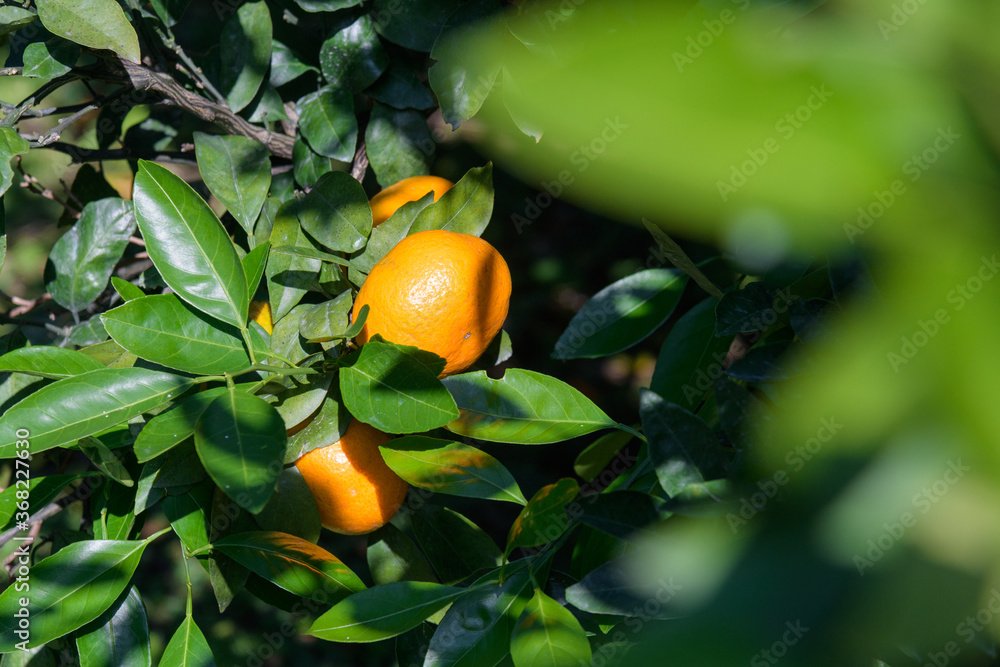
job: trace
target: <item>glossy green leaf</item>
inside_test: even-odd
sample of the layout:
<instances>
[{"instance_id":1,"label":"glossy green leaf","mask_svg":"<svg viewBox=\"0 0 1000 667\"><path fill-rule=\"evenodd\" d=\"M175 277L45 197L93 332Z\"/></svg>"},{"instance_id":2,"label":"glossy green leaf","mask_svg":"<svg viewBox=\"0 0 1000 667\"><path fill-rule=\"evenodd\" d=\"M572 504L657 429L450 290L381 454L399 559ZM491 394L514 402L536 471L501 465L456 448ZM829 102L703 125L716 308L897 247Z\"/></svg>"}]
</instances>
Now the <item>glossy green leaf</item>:
<instances>
[{"instance_id":1,"label":"glossy green leaf","mask_svg":"<svg viewBox=\"0 0 1000 667\"><path fill-rule=\"evenodd\" d=\"M532 598L525 606L512 633L510 651L516 667L569 667L575 665L586 667L592 664L592 652L586 633L572 613L541 590L536 590Z\"/></svg>"},{"instance_id":2,"label":"glossy green leaf","mask_svg":"<svg viewBox=\"0 0 1000 667\"><path fill-rule=\"evenodd\" d=\"M501 500L525 505L526 501L514 478L500 462L482 450L460 443L420 436L408 436L392 440L389 444L379 448L387 465L398 475L412 485L439 493L475 498Z\"/></svg>"},{"instance_id":3,"label":"glossy green leaf","mask_svg":"<svg viewBox=\"0 0 1000 667\"><path fill-rule=\"evenodd\" d=\"M56 379L80 374L105 367L99 361L84 353L64 348L45 345L19 348L0 356L0 372L18 372Z\"/></svg>"},{"instance_id":4,"label":"glossy green leaf","mask_svg":"<svg viewBox=\"0 0 1000 667\"><path fill-rule=\"evenodd\" d=\"M38 646L77 629L95 619L112 605L128 584L148 541L87 540L70 544L31 567L31 591L27 608L31 624L27 647ZM20 603L23 593L10 586L0 596L0 652L11 652L21 640L15 633L18 627L17 611L23 608Z\"/></svg>"},{"instance_id":5,"label":"glossy green leaf","mask_svg":"<svg viewBox=\"0 0 1000 667\"><path fill-rule=\"evenodd\" d=\"M307 95L298 101L299 129L311 148L318 154L345 162L351 161L354 155L358 136L358 126L354 111L353 97L348 89L340 87L327 87Z\"/></svg>"},{"instance_id":6,"label":"glossy green leaf","mask_svg":"<svg viewBox=\"0 0 1000 667\"><path fill-rule=\"evenodd\" d=\"M364 281L366 275L379 260L393 247L408 234L413 223L422 210L433 201L433 193L428 193L418 200L405 203L388 219L372 229L371 234L363 251L352 258L349 276L352 282L359 285Z\"/></svg>"},{"instance_id":7,"label":"glossy green leaf","mask_svg":"<svg viewBox=\"0 0 1000 667\"><path fill-rule=\"evenodd\" d=\"M241 111L253 100L266 74L271 58L272 25L268 5L262 0L243 4L238 10L223 23L220 38L221 78L221 91L226 97L229 107L234 111Z\"/></svg>"},{"instance_id":8,"label":"glossy green leaf","mask_svg":"<svg viewBox=\"0 0 1000 667\"><path fill-rule=\"evenodd\" d=\"M121 346L140 357L169 368L196 374L213 375L237 371L248 367L251 362L243 339L238 330L208 316L182 301L173 294L158 294L134 299L103 314L102 319L108 332ZM266 357L267 345L260 339L253 341L258 358Z\"/></svg>"},{"instance_id":9,"label":"glossy green leaf","mask_svg":"<svg viewBox=\"0 0 1000 667\"><path fill-rule=\"evenodd\" d=\"M14 463L14 472L10 485L0 493L0 530L8 529L17 512L26 512L26 516L31 516L55 498L72 482L91 473L85 473L24 477L28 463L21 459L17 459L20 463ZM27 509L19 509L17 504L24 501L16 496L19 490L28 492Z\"/></svg>"},{"instance_id":10,"label":"glossy green leaf","mask_svg":"<svg viewBox=\"0 0 1000 667\"><path fill-rule=\"evenodd\" d=\"M304 454L318 447L325 446L338 440L344 433L350 421L350 416L344 408L340 399L339 384L335 382L331 385L326 397L319 410L307 425L301 430L289 437L289 444L286 452L285 463L292 463Z\"/></svg>"},{"instance_id":11,"label":"glossy green leaf","mask_svg":"<svg viewBox=\"0 0 1000 667\"><path fill-rule=\"evenodd\" d=\"M496 3L490 0L466 3L451 15L434 45L431 55L436 62L428 72L429 83L438 98L444 120L455 128L478 112L495 84L501 66L500 61L491 54L478 50L469 50L467 42L468 35L464 28L475 22L477 35L489 34L500 36L507 32L500 14L495 11Z\"/></svg>"},{"instance_id":12,"label":"glossy green leaf","mask_svg":"<svg viewBox=\"0 0 1000 667\"><path fill-rule=\"evenodd\" d=\"M721 376L723 367L731 342L731 337L715 337L716 318L715 309L718 300L710 296L693 307L675 322L661 348L649 388L666 400L693 411L711 386L713 378Z\"/></svg>"},{"instance_id":13,"label":"glossy green leaf","mask_svg":"<svg viewBox=\"0 0 1000 667\"><path fill-rule=\"evenodd\" d=\"M330 250L350 253L358 250L364 246L372 227L372 213L364 190L359 182L345 172L328 172L322 176L311 191L297 203L295 214L304 229L314 238Z\"/></svg>"},{"instance_id":14,"label":"glossy green leaf","mask_svg":"<svg viewBox=\"0 0 1000 667\"><path fill-rule=\"evenodd\" d=\"M0 127L0 195L6 192L12 183L14 175L10 160L29 151L29 143L19 135L16 130L10 127Z\"/></svg>"},{"instance_id":15,"label":"glossy green leaf","mask_svg":"<svg viewBox=\"0 0 1000 667\"><path fill-rule=\"evenodd\" d=\"M249 302L246 280L239 258L228 235L219 220L207 204L190 186L165 168L140 159L134 187L133 200L136 217L150 258L165 281L180 297L203 312L238 328L245 326Z\"/></svg>"},{"instance_id":16,"label":"glossy green leaf","mask_svg":"<svg viewBox=\"0 0 1000 667\"><path fill-rule=\"evenodd\" d=\"M212 547L221 551L252 571L291 593L327 604L335 603L352 594L365 589L361 580L335 556L312 543L286 533L262 531L230 535L214 542Z\"/></svg>"},{"instance_id":17,"label":"glossy green leaf","mask_svg":"<svg viewBox=\"0 0 1000 667\"><path fill-rule=\"evenodd\" d=\"M123 301L129 301L146 295L146 293L139 287L123 279L113 276L110 282L118 294L122 297Z\"/></svg>"},{"instance_id":18,"label":"glossy green leaf","mask_svg":"<svg viewBox=\"0 0 1000 667\"><path fill-rule=\"evenodd\" d=\"M552 541L560 536L569 526L565 507L579 494L579 486L576 481L570 478L563 478L556 482L542 487L532 497L512 525L508 536L505 557L512 553L515 548L538 546Z\"/></svg>"},{"instance_id":19,"label":"glossy green leaf","mask_svg":"<svg viewBox=\"0 0 1000 667\"><path fill-rule=\"evenodd\" d=\"M593 481L618 454L621 450L632 438L631 434L621 431L616 431L602 436L586 447L576 458L574 462L574 472L585 481Z\"/></svg>"},{"instance_id":20,"label":"glossy green leaf","mask_svg":"<svg viewBox=\"0 0 1000 667\"><path fill-rule=\"evenodd\" d=\"M464 593L465 589L427 582L405 581L376 586L355 594L340 602L317 619L310 628L309 634L328 641L362 643L377 641L398 635L414 627Z\"/></svg>"},{"instance_id":21,"label":"glossy green leaf","mask_svg":"<svg viewBox=\"0 0 1000 667\"><path fill-rule=\"evenodd\" d=\"M263 276L270 250L270 246L268 242L258 245L246 255L241 260L246 278L249 292L252 296L257 289Z\"/></svg>"},{"instance_id":22,"label":"glossy green leaf","mask_svg":"<svg viewBox=\"0 0 1000 667\"><path fill-rule=\"evenodd\" d=\"M321 406L327 397L330 386L334 378L333 374L325 373L320 375L305 376L298 379L290 379L290 386L276 395L276 401L273 406L281 417L286 428L290 429L309 419Z\"/></svg>"},{"instance_id":23,"label":"glossy green leaf","mask_svg":"<svg viewBox=\"0 0 1000 667\"><path fill-rule=\"evenodd\" d=\"M196 132L194 136L196 156L200 173L207 187L229 211L250 236L253 232L253 228L267 195L271 181L269 152L263 144L248 137L215 135Z\"/></svg>"},{"instance_id":24,"label":"glossy green leaf","mask_svg":"<svg viewBox=\"0 0 1000 667\"><path fill-rule=\"evenodd\" d=\"M98 480L102 481L101 488L92 495L91 514L95 519L93 523L94 539L125 540L137 537L139 532L135 530L136 519L134 510L137 485L129 487L118 484L103 483L103 479L95 476L89 483L93 486Z\"/></svg>"},{"instance_id":25,"label":"glossy green leaf","mask_svg":"<svg viewBox=\"0 0 1000 667\"><path fill-rule=\"evenodd\" d=\"M209 577L220 611L225 611L239 592L243 589L251 573L250 571L220 551L212 551L208 561ZM210 532L209 537L213 542L227 535L255 530L256 526L251 516L234 503L221 489L215 487L213 496L209 520Z\"/></svg>"},{"instance_id":26,"label":"glossy green leaf","mask_svg":"<svg viewBox=\"0 0 1000 667\"><path fill-rule=\"evenodd\" d=\"M725 459L717 438L704 421L678 405L666 401L650 390L642 390L640 394L640 413L644 431L649 441L649 453L662 487L671 496L676 495L689 485L700 483L723 476L725 468Z\"/></svg>"},{"instance_id":27,"label":"glossy green leaf","mask_svg":"<svg viewBox=\"0 0 1000 667\"><path fill-rule=\"evenodd\" d=\"M468 518L452 510L434 505L426 504L411 515L412 528L417 541L441 581L447 584L455 583L482 570L488 570L500 564L501 552L490 536Z\"/></svg>"},{"instance_id":28,"label":"glossy green leaf","mask_svg":"<svg viewBox=\"0 0 1000 667\"><path fill-rule=\"evenodd\" d=\"M599 430L616 427L616 423L581 393L572 387L552 377L521 369L508 369L503 378L496 380L489 378L484 371L448 377L442 380L455 399L461 413L460 418L448 425L449 430L461 435L488 441L521 444L546 444L566 440Z\"/></svg>"},{"instance_id":29,"label":"glossy green leaf","mask_svg":"<svg viewBox=\"0 0 1000 667\"><path fill-rule=\"evenodd\" d=\"M281 252L280 248L285 247L289 248L298 247L317 250L304 232L295 214L298 203L290 200L281 206L274 219L270 240L272 249L265 268L272 317L275 322L280 321L302 298L312 285L321 265L321 261L305 256Z\"/></svg>"},{"instance_id":30,"label":"glossy green leaf","mask_svg":"<svg viewBox=\"0 0 1000 667\"><path fill-rule=\"evenodd\" d=\"M120 368L131 367L137 360L137 356L129 352L112 339L104 342L84 347L78 351L96 360L105 367L114 368Z\"/></svg>"},{"instance_id":31,"label":"glossy green leaf","mask_svg":"<svg viewBox=\"0 0 1000 667\"><path fill-rule=\"evenodd\" d=\"M274 493L266 505L255 517L258 524L263 530L287 533L315 544L319 541L321 530L321 519L315 498L298 469L294 465L284 469L279 476Z\"/></svg>"},{"instance_id":32,"label":"glossy green leaf","mask_svg":"<svg viewBox=\"0 0 1000 667\"><path fill-rule=\"evenodd\" d=\"M69 73L79 58L81 51L75 43L58 38L45 42L35 42L30 44L25 48L23 56L24 67L23 76L31 78L51 79Z\"/></svg>"},{"instance_id":33,"label":"glossy green leaf","mask_svg":"<svg viewBox=\"0 0 1000 667\"><path fill-rule=\"evenodd\" d=\"M309 145L301 136L295 141L293 147L293 172L295 180L298 184L306 188L312 188L323 175L331 170L331 159L320 155L311 149Z\"/></svg>"},{"instance_id":34,"label":"glossy green leaf","mask_svg":"<svg viewBox=\"0 0 1000 667\"><path fill-rule=\"evenodd\" d=\"M210 403L228 391L224 386L201 391L177 401L174 407L153 417L141 430L134 443L134 449L138 462L143 463L159 456L194 434L197 421Z\"/></svg>"},{"instance_id":35,"label":"glossy green leaf","mask_svg":"<svg viewBox=\"0 0 1000 667\"><path fill-rule=\"evenodd\" d=\"M210 542L207 521L207 517L211 515L214 484L209 480L180 493L167 496L161 501L161 507L174 532L187 550L192 551L207 546Z\"/></svg>"},{"instance_id":36,"label":"glossy green leaf","mask_svg":"<svg viewBox=\"0 0 1000 667\"><path fill-rule=\"evenodd\" d=\"M425 667L477 667L481 665L494 665L506 656L510 649L511 634L520 615L529 598L532 585L528 572L521 570L509 576L503 584L489 584L471 591L456 600L445 614L431 640L424 663Z\"/></svg>"},{"instance_id":37,"label":"glossy green leaf","mask_svg":"<svg viewBox=\"0 0 1000 667\"><path fill-rule=\"evenodd\" d=\"M89 458L96 468L115 481L127 487L134 487L134 481L126 468L117 455L100 440L91 436L87 436L78 440L78 445L82 453Z\"/></svg>"},{"instance_id":38,"label":"glossy green leaf","mask_svg":"<svg viewBox=\"0 0 1000 667\"><path fill-rule=\"evenodd\" d=\"M259 397L234 390L230 390L209 404L199 418L195 428L195 442L198 454L206 470L222 491L241 507L255 513L263 508L271 496L282 467L286 445L286 428L276 410Z\"/></svg>"},{"instance_id":39,"label":"glossy green leaf","mask_svg":"<svg viewBox=\"0 0 1000 667\"><path fill-rule=\"evenodd\" d=\"M191 616L186 616L168 643L160 660L159 667L215 667L216 665L211 649L204 635Z\"/></svg>"},{"instance_id":40,"label":"glossy green leaf","mask_svg":"<svg viewBox=\"0 0 1000 667\"><path fill-rule=\"evenodd\" d=\"M401 530L390 522L377 530L369 534L366 555L369 568L373 581L378 585L401 581L417 581L436 582L437 580L432 568L415 543Z\"/></svg>"},{"instance_id":41,"label":"glossy green leaf","mask_svg":"<svg viewBox=\"0 0 1000 667\"><path fill-rule=\"evenodd\" d=\"M83 346L101 343L108 339L108 335L104 327L100 316L94 316L89 319L74 326L71 330L66 340L71 345Z\"/></svg>"},{"instance_id":42,"label":"glossy green leaf","mask_svg":"<svg viewBox=\"0 0 1000 667\"><path fill-rule=\"evenodd\" d=\"M630 275L603 289L586 302L557 341L553 356L558 359L595 358L616 354L643 340L657 329L673 312L681 297L688 280L686 275L677 270L665 269L648 269Z\"/></svg>"},{"instance_id":43,"label":"glossy green leaf","mask_svg":"<svg viewBox=\"0 0 1000 667\"><path fill-rule=\"evenodd\" d=\"M127 592L123 593L113 605L96 619L76 632L75 639L81 667L104 667L111 664L117 667L150 667L151 663L149 630L146 611L142 600L135 586L130 586Z\"/></svg>"},{"instance_id":44,"label":"glossy green leaf","mask_svg":"<svg viewBox=\"0 0 1000 667\"><path fill-rule=\"evenodd\" d=\"M437 38L448 18L458 5L458 0L375 0L372 10L375 17L375 29L383 37L391 42L417 51L430 52Z\"/></svg>"},{"instance_id":45,"label":"glossy green leaf","mask_svg":"<svg viewBox=\"0 0 1000 667\"><path fill-rule=\"evenodd\" d=\"M321 70L328 83L337 86L346 86L354 90L361 90L374 82L388 65L388 59L376 34L371 17L367 14L359 17L356 21L336 32L322 44L319 55Z\"/></svg>"},{"instance_id":46,"label":"glossy green leaf","mask_svg":"<svg viewBox=\"0 0 1000 667\"><path fill-rule=\"evenodd\" d=\"M424 110L435 106L434 97L418 76L416 65L408 60L393 60L382 76L364 92L377 101L397 109L413 109Z\"/></svg>"},{"instance_id":47,"label":"glossy green leaf","mask_svg":"<svg viewBox=\"0 0 1000 667\"><path fill-rule=\"evenodd\" d=\"M81 45L94 49L105 49L113 51L124 58L135 63L140 63L140 48L137 36L120 5L113 0L38 0L36 4L39 18L46 29L54 34Z\"/></svg>"},{"instance_id":48,"label":"glossy green leaf","mask_svg":"<svg viewBox=\"0 0 1000 667\"><path fill-rule=\"evenodd\" d=\"M340 388L345 405L355 417L383 431L391 433L414 433L427 431L446 425L459 415L454 400L438 378L437 373L399 346L377 341L370 341L362 347L360 355L355 364L340 369Z\"/></svg>"},{"instance_id":49,"label":"glossy green leaf","mask_svg":"<svg viewBox=\"0 0 1000 667\"><path fill-rule=\"evenodd\" d=\"M642 530L659 518L652 496L637 491L617 490L613 492L601 494L589 500L579 518L585 524L619 538L627 538Z\"/></svg>"},{"instance_id":50,"label":"glossy green leaf","mask_svg":"<svg viewBox=\"0 0 1000 667\"><path fill-rule=\"evenodd\" d=\"M306 311L299 322L299 332L302 337L310 341L321 342L330 341L340 338L349 338L345 334L349 327L349 315L353 306L353 302L350 292L345 292L336 297L317 305L313 306Z\"/></svg>"},{"instance_id":51,"label":"glossy green leaf","mask_svg":"<svg viewBox=\"0 0 1000 667\"><path fill-rule=\"evenodd\" d=\"M376 103L373 109L366 132L365 143L370 164L381 186L386 187L406 178L426 174L430 171L436 151L435 143L422 113L412 110L400 110Z\"/></svg>"},{"instance_id":52,"label":"glossy green leaf","mask_svg":"<svg viewBox=\"0 0 1000 667\"><path fill-rule=\"evenodd\" d=\"M276 88L297 78L306 72L317 69L302 62L288 46L274 39L272 43L269 83Z\"/></svg>"},{"instance_id":53,"label":"glossy green leaf","mask_svg":"<svg viewBox=\"0 0 1000 667\"><path fill-rule=\"evenodd\" d=\"M95 434L138 415L178 396L194 384L192 380L167 373L138 368L105 368L62 379L40 389L7 410L0 418L0 458L10 458L14 456L15 433L23 429L29 431L30 451L36 453Z\"/></svg>"},{"instance_id":54,"label":"glossy green leaf","mask_svg":"<svg viewBox=\"0 0 1000 667\"><path fill-rule=\"evenodd\" d=\"M484 166L471 169L450 189L435 202L423 209L414 221L408 233L414 233L431 229L441 229L478 236L484 231L492 216L494 196L492 177L492 162Z\"/></svg>"}]
</instances>

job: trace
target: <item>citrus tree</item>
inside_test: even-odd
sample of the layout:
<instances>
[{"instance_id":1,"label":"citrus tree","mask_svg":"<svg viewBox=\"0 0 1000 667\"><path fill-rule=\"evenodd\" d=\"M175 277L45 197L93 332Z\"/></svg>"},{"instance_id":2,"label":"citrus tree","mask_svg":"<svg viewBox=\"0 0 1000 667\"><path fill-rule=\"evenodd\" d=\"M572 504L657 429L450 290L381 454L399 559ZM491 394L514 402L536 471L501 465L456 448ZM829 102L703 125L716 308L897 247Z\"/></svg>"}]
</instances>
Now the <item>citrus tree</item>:
<instances>
[{"instance_id":1,"label":"citrus tree","mask_svg":"<svg viewBox=\"0 0 1000 667\"><path fill-rule=\"evenodd\" d=\"M726 3L634 7L629 3L501 3L497 0L151 0L35 0L0 3L0 29L8 56L0 86L0 193L8 202L29 194L64 231L45 256L44 296L4 295L0 363L1 552L11 581L0 595L0 665L301 664L289 638L312 637L317 664L492 665L731 664L938 664L980 660L991 638L991 569L1000 558L995 532L995 420L989 400L994 300L985 286L995 273L989 100L927 73L917 47L935 25L934 54L963 45L964 71L993 73L995 37L957 10L875 8L842 2ZM531 296L506 261L565 196L613 216L643 221L643 261L582 301L551 347L564 369L655 344L655 364L625 410L611 410L587 384L515 365L508 313ZM478 153L451 181L431 172L463 123L480 149L540 187L505 220L500 170ZM258 642L235 651L221 620L245 606L259 612ZM29 174L32 158L55 153L74 163L61 189ZM527 471L522 460L547 447L560 464ZM961 235L935 222L942 211L960 219ZM172 631L162 641L150 630L152 614Z\"/></svg>"}]
</instances>

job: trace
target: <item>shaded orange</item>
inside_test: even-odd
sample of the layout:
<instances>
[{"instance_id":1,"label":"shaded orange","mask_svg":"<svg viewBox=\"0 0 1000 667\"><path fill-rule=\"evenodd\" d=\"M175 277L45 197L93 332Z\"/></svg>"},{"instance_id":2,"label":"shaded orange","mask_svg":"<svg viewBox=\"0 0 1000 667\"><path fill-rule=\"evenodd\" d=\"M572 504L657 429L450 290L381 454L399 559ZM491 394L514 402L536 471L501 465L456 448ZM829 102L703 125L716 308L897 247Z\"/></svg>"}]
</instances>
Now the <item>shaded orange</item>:
<instances>
[{"instance_id":1,"label":"shaded orange","mask_svg":"<svg viewBox=\"0 0 1000 667\"><path fill-rule=\"evenodd\" d=\"M385 464L378 447L390 441L389 436L366 424L354 419L340 440L328 446L315 449L299 458L295 463L316 500L323 526L335 532L351 535L366 534L382 526L394 516L404 501L409 486Z\"/></svg>"},{"instance_id":2,"label":"shaded orange","mask_svg":"<svg viewBox=\"0 0 1000 667\"><path fill-rule=\"evenodd\" d=\"M361 345L377 334L394 343L418 347L443 357L447 363L441 376L451 375L469 367L481 356L502 327L507 315L511 290L511 276L506 262L492 245L473 235L442 230L428 230L407 236L389 251L372 269L362 286L354 303L352 319L356 319L362 306L367 304L370 309L365 323L356 340Z\"/></svg>"},{"instance_id":3,"label":"shaded orange","mask_svg":"<svg viewBox=\"0 0 1000 667\"><path fill-rule=\"evenodd\" d=\"M430 192L434 192L433 200L437 201L442 195L454 185L451 181L440 177L432 176L415 176L400 181L384 189L371 198L370 203L373 215L373 226L377 226L386 220L399 208L405 203L418 200Z\"/></svg>"}]
</instances>

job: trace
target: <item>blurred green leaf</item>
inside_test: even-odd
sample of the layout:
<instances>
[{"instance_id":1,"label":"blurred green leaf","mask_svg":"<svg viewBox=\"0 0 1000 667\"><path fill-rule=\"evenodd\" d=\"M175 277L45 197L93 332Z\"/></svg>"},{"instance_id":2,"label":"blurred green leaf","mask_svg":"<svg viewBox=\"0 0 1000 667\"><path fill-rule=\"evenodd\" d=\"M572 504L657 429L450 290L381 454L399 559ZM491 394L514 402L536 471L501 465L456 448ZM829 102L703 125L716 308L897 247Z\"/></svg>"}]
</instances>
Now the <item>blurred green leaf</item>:
<instances>
[{"instance_id":1,"label":"blurred green leaf","mask_svg":"<svg viewBox=\"0 0 1000 667\"><path fill-rule=\"evenodd\" d=\"M579 518L581 522L616 537L624 539L645 528L659 518L653 499L650 495L635 491L617 490L613 492L600 494L587 501Z\"/></svg>"},{"instance_id":2,"label":"blurred green leaf","mask_svg":"<svg viewBox=\"0 0 1000 667\"><path fill-rule=\"evenodd\" d=\"M36 2L39 18L46 29L54 34L81 45L95 49L108 49L135 63L140 63L140 48L137 36L120 5L113 0L40 0Z\"/></svg>"},{"instance_id":3,"label":"blurred green leaf","mask_svg":"<svg viewBox=\"0 0 1000 667\"><path fill-rule=\"evenodd\" d=\"M200 174L209 189L238 221L248 235L252 235L254 224L260 212L269 189L271 180L269 153L263 144L247 137L214 135L196 132L194 136L195 150Z\"/></svg>"},{"instance_id":4,"label":"blurred green leaf","mask_svg":"<svg viewBox=\"0 0 1000 667\"><path fill-rule=\"evenodd\" d=\"M158 17L163 21L166 26L171 27L177 23L182 17L191 0L151 0L151 4Z\"/></svg>"},{"instance_id":5,"label":"blurred green leaf","mask_svg":"<svg viewBox=\"0 0 1000 667\"><path fill-rule=\"evenodd\" d=\"M221 80L221 91L226 96L229 107L234 111L241 111L252 101L264 79L271 57L272 24L267 4L262 0L243 4L223 23L220 36Z\"/></svg>"}]
</instances>

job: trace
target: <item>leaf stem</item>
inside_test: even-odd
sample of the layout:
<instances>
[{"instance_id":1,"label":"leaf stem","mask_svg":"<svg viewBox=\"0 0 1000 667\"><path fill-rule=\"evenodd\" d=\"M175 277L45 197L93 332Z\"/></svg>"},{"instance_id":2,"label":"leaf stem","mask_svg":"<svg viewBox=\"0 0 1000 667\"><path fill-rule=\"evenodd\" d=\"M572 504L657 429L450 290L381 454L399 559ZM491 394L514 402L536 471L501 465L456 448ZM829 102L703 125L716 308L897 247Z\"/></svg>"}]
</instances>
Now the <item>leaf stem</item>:
<instances>
[{"instance_id":1,"label":"leaf stem","mask_svg":"<svg viewBox=\"0 0 1000 667\"><path fill-rule=\"evenodd\" d=\"M630 434L638 439L642 442L648 444L647 438L640 432L633 428L624 424L616 423L615 426L617 429Z\"/></svg>"},{"instance_id":2,"label":"leaf stem","mask_svg":"<svg viewBox=\"0 0 1000 667\"><path fill-rule=\"evenodd\" d=\"M144 540L147 544L150 543L159 537L168 532L172 532L173 530L172 526L168 526L151 535Z\"/></svg>"},{"instance_id":3,"label":"leaf stem","mask_svg":"<svg viewBox=\"0 0 1000 667\"><path fill-rule=\"evenodd\" d=\"M250 359L253 364L258 364L256 354L249 335L249 330L245 325L241 330L241 334L245 343L248 353Z\"/></svg>"},{"instance_id":4,"label":"leaf stem","mask_svg":"<svg viewBox=\"0 0 1000 667\"><path fill-rule=\"evenodd\" d=\"M192 617L193 613L193 588L188 561L188 556L184 553L185 547L181 541L182 559L185 572L187 592L186 607L186 617Z\"/></svg>"}]
</instances>

